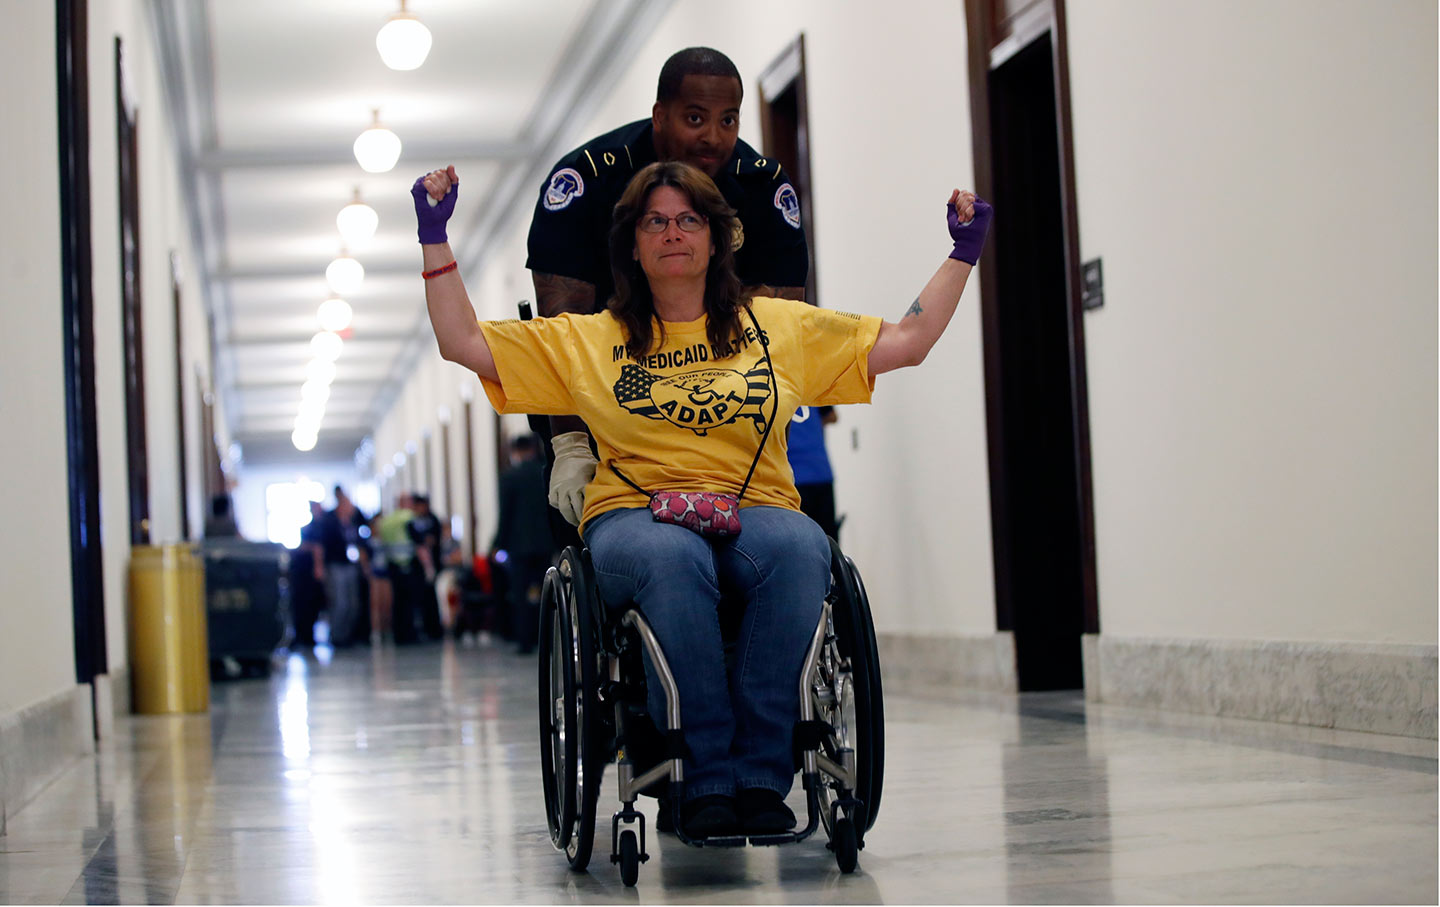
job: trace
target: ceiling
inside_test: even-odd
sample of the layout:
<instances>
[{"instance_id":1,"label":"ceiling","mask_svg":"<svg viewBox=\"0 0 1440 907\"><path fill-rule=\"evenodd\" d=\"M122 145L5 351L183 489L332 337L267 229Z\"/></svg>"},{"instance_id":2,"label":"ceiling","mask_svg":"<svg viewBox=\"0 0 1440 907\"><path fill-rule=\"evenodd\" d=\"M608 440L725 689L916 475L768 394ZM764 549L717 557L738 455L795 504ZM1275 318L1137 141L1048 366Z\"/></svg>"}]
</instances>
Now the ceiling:
<instances>
[{"instance_id":1,"label":"ceiling","mask_svg":"<svg viewBox=\"0 0 1440 907\"><path fill-rule=\"evenodd\" d=\"M418 173L451 162L465 174L469 213L458 255L471 269L480 265L492 244L527 208L549 165L582 137L568 132L619 74L622 60L654 27L670 0L411 0L407 7L433 34L433 47L420 69L404 72L387 69L375 48L375 33L401 5L395 0L149 0L178 154L205 302L212 315L215 346L214 381L231 434L248 464L306 459L349 460L387 411L431 337L425 313L409 188ZM314 450L303 455L290 444L321 304L330 294L324 271L343 246L334 218L357 189L380 218L374 238L348 250L366 268L363 286L344 297L354 308ZM371 123L372 107L404 143L400 160L388 173L366 174L353 156L352 142Z\"/></svg>"}]
</instances>

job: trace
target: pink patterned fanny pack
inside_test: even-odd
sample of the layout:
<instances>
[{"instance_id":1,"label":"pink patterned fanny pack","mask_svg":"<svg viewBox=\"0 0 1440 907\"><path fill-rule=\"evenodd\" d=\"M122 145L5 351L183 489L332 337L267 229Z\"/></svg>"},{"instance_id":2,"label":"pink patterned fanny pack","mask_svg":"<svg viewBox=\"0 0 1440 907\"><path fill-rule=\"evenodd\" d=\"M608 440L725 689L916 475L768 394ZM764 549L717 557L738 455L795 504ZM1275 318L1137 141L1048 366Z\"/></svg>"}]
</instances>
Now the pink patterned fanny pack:
<instances>
[{"instance_id":1,"label":"pink patterned fanny pack","mask_svg":"<svg viewBox=\"0 0 1440 907\"><path fill-rule=\"evenodd\" d=\"M741 530L739 514L739 500L735 495L709 492L656 491L650 494L649 507L656 522L677 524L707 537L726 538L737 536Z\"/></svg>"}]
</instances>

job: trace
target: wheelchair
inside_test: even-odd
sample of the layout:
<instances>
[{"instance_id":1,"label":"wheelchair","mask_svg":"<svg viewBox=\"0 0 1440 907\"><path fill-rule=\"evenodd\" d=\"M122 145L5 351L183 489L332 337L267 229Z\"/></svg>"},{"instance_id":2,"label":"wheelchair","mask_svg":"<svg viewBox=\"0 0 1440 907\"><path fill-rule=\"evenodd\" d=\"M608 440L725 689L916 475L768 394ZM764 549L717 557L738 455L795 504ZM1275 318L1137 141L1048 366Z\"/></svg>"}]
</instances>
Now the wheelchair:
<instances>
[{"instance_id":1,"label":"wheelchair","mask_svg":"<svg viewBox=\"0 0 1440 907\"><path fill-rule=\"evenodd\" d=\"M841 873L852 873L880 807L884 759L883 704L876 640L866 592L854 564L831 539L831 585L799 679L800 719L793 733L793 750L808 804L804 827L780 834L691 838L679 820L684 785L681 705L667 661L642 613L634 607L609 609L600 601L588 550L569 546L544 578L539 643L539 722L544 800L551 841L576 872L587 869L593 849L598 795L606 765L616 763L621 808L611 816L611 862L619 865L623 885L635 886L640 864L647 862L645 816L634 808L638 794L668 797L675 833L686 845L708 847L775 845L803 841L823 826ZM648 714L642 652L648 650L664 688L670 731L661 733ZM744 603L721 602L721 625L728 641L738 629Z\"/></svg>"}]
</instances>

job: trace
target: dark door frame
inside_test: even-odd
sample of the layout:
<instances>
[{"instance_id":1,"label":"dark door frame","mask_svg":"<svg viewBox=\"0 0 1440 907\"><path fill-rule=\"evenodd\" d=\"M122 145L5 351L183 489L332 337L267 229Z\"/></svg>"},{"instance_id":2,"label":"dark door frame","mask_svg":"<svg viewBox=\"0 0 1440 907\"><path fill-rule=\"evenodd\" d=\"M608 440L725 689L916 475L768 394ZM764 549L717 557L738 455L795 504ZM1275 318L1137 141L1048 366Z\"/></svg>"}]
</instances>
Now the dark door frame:
<instances>
[{"instance_id":1,"label":"dark door frame","mask_svg":"<svg viewBox=\"0 0 1440 907\"><path fill-rule=\"evenodd\" d=\"M467 494L467 521L466 525L467 553L471 559L482 550L477 540L478 526L478 507L477 502L473 428L473 400L467 395L463 400L464 427L463 432Z\"/></svg>"},{"instance_id":2,"label":"dark door frame","mask_svg":"<svg viewBox=\"0 0 1440 907\"><path fill-rule=\"evenodd\" d=\"M445 517L451 527L453 540L454 517L456 510L453 494L450 446L450 418L447 410L444 418L440 419L440 434L441 488L444 498L444 511Z\"/></svg>"},{"instance_id":3,"label":"dark door frame","mask_svg":"<svg viewBox=\"0 0 1440 907\"><path fill-rule=\"evenodd\" d=\"M425 495L431 500L432 512L435 505L435 493L433 469L433 456L432 431L428 427L422 431L422 442L420 450L422 454L422 461L420 469L422 476L420 482Z\"/></svg>"},{"instance_id":4,"label":"dark door frame","mask_svg":"<svg viewBox=\"0 0 1440 907\"><path fill-rule=\"evenodd\" d=\"M192 537L189 518L188 462L185 398L186 377L184 367L182 319L182 298L178 254L172 250L170 256L174 331L177 456L177 475L179 486L180 541L189 541ZM208 510L210 503L207 499L203 506Z\"/></svg>"},{"instance_id":5,"label":"dark door frame","mask_svg":"<svg viewBox=\"0 0 1440 907\"><path fill-rule=\"evenodd\" d=\"M77 683L90 683L108 670L101 530L95 368L93 272L91 218L87 0L56 0L56 35L61 269L68 498L75 668Z\"/></svg>"},{"instance_id":6,"label":"dark door frame","mask_svg":"<svg viewBox=\"0 0 1440 907\"><path fill-rule=\"evenodd\" d=\"M498 478L509 466L509 457L508 452L509 442L502 417L497 413L493 413L494 449L497 484L496 489L496 500L498 500Z\"/></svg>"},{"instance_id":7,"label":"dark door frame","mask_svg":"<svg viewBox=\"0 0 1440 907\"><path fill-rule=\"evenodd\" d=\"M196 382L201 404L202 457L204 462L204 473L202 479L203 497L208 502L216 495L228 493L221 456L216 439L216 423L214 409L215 401L214 390L201 367L197 363L195 371Z\"/></svg>"},{"instance_id":8,"label":"dark door frame","mask_svg":"<svg viewBox=\"0 0 1440 907\"><path fill-rule=\"evenodd\" d=\"M818 305L815 219L813 213L813 188L808 121L808 99L804 37L802 31L758 77L760 118L764 153L777 157L796 185L808 245L809 265L805 290L807 302ZM773 108L778 100L793 89L795 106L795 141L794 160L790 161L778 150L776 112Z\"/></svg>"},{"instance_id":9,"label":"dark door frame","mask_svg":"<svg viewBox=\"0 0 1440 907\"><path fill-rule=\"evenodd\" d=\"M1014 0L965 0L969 57L969 81L976 190L983 198L990 195L994 185L989 83L990 72L1048 30L1052 38L1063 221L1070 368L1079 531L1084 633L1100 632L1096 570L1096 555L1087 381L1070 98L1065 0L1036 0L1023 4ZM1009 515L1006 484L1001 398L1000 326L995 243L990 243L981 260L982 319L994 559L998 630L1011 630L1014 625L1013 601L1010 588Z\"/></svg>"},{"instance_id":10,"label":"dark door frame","mask_svg":"<svg viewBox=\"0 0 1440 907\"><path fill-rule=\"evenodd\" d=\"M144 370L144 347L139 200L138 112L133 109L126 82L122 38L114 38L114 59L118 180L119 253L121 292L129 501L131 545L149 545L151 536L147 428Z\"/></svg>"}]
</instances>

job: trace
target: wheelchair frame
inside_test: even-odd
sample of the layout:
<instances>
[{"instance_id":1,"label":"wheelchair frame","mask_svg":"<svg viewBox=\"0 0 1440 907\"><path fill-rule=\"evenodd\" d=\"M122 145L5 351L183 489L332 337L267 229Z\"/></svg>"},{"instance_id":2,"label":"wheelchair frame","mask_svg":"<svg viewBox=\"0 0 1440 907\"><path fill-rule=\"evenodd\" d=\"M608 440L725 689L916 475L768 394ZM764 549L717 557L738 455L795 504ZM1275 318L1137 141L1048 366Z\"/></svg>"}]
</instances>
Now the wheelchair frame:
<instances>
[{"instance_id":1,"label":"wheelchair frame","mask_svg":"<svg viewBox=\"0 0 1440 907\"><path fill-rule=\"evenodd\" d=\"M832 583L811 641L799 681L800 715L793 742L807 803L807 822L801 830L776 834L690 838L680 820L684 773L679 694L665 656L640 610L631 607L612 617L599 600L588 551L569 546L546 575L542 594L539 696L543 786L551 840L577 872L587 868L593 846L598 794L605 764L616 761L621 808L611 816L611 862L619 864L624 885L634 886L640 864L647 861L644 815L634 808L638 794L667 781L676 836L690 846L773 845L803 841L823 825L841 872L852 873L878 811L883 775L883 702L874 632L867 598L857 570L832 539ZM644 712L645 682L640 649L649 651L666 698L668 727L656 764L639 770L633 757L645 736L638 715Z\"/></svg>"}]
</instances>

